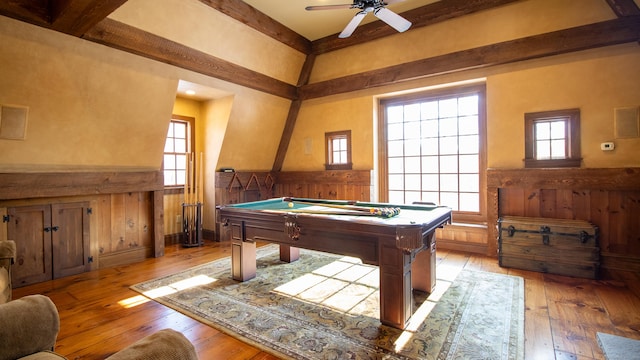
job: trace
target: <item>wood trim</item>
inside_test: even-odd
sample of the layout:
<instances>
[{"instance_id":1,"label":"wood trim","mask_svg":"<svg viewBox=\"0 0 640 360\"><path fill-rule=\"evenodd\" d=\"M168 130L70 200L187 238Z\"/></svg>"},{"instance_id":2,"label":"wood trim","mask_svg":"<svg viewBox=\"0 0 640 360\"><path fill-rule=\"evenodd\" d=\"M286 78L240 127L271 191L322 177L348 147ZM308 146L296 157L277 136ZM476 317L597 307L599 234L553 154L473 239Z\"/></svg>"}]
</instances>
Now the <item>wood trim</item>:
<instances>
[{"instance_id":1,"label":"wood trim","mask_svg":"<svg viewBox=\"0 0 640 360\"><path fill-rule=\"evenodd\" d=\"M629 17L612 20L546 33L456 52L342 77L302 86L299 90L299 97L304 100L378 87L426 77L517 62L601 47L638 41L640 37L640 16Z\"/></svg>"},{"instance_id":2,"label":"wood trim","mask_svg":"<svg viewBox=\"0 0 640 360\"><path fill-rule=\"evenodd\" d=\"M71 35L79 37L81 36L99 22L106 18L110 14L124 4L127 0L87 0L85 1L49 1L50 9L51 28L58 31Z\"/></svg>"},{"instance_id":3,"label":"wood trim","mask_svg":"<svg viewBox=\"0 0 640 360\"><path fill-rule=\"evenodd\" d=\"M498 240L497 222L500 215L499 203L500 189L509 188L554 189L591 190L636 191L640 190L640 168L595 168L585 169L581 168L529 169L520 168L516 169L487 169L487 199L488 209L487 218L488 224L487 229L488 249L487 255L496 257Z\"/></svg>"},{"instance_id":4,"label":"wood trim","mask_svg":"<svg viewBox=\"0 0 640 360\"><path fill-rule=\"evenodd\" d=\"M300 99L297 99L292 101L281 137L279 145L272 168L272 171L277 172L281 171L288 148L302 103ZM308 83L313 66L315 62L315 55L307 55L299 76L297 87Z\"/></svg>"},{"instance_id":5,"label":"wood trim","mask_svg":"<svg viewBox=\"0 0 640 360\"><path fill-rule=\"evenodd\" d=\"M401 13L403 17L412 22L412 25L409 31L451 19L515 2L521 0L449 0L445 1L440 1ZM360 26L349 38L341 39L335 34L316 40L312 42L312 54L319 54L337 50L370 41L397 34L397 31L381 21L376 21Z\"/></svg>"},{"instance_id":6,"label":"wood trim","mask_svg":"<svg viewBox=\"0 0 640 360\"><path fill-rule=\"evenodd\" d=\"M606 252L601 252L601 266L603 270L607 270L613 272L619 272L630 271L635 273L640 274L640 259L623 256L617 254Z\"/></svg>"},{"instance_id":7,"label":"wood trim","mask_svg":"<svg viewBox=\"0 0 640 360\"><path fill-rule=\"evenodd\" d=\"M488 249L487 244L470 243L458 241L449 240L445 239L437 239L436 242L438 249L443 250L449 250L480 254L484 255L488 253Z\"/></svg>"},{"instance_id":8,"label":"wood trim","mask_svg":"<svg viewBox=\"0 0 640 360\"><path fill-rule=\"evenodd\" d=\"M101 44L175 66L253 89L261 91L288 99L295 99L297 95L295 86L202 52L114 20L106 18L84 35L82 38Z\"/></svg>"},{"instance_id":9,"label":"wood trim","mask_svg":"<svg viewBox=\"0 0 640 360\"><path fill-rule=\"evenodd\" d=\"M487 169L487 184L490 189L516 187L523 188L577 189L600 189L630 191L640 189L640 168L572 168L528 169L521 168L517 169Z\"/></svg>"},{"instance_id":10,"label":"wood trim","mask_svg":"<svg viewBox=\"0 0 640 360\"><path fill-rule=\"evenodd\" d=\"M487 158L486 150L487 136L486 84L483 82L474 84L430 90L387 98L379 100L378 139L378 199L382 202L389 202L388 195L389 190L387 160L387 130L386 107L394 105L403 105L408 103L439 99L454 96L458 97L471 94L478 95L478 106L479 166L479 212L453 211L453 222L478 223L485 223L487 212L486 208L485 181L485 173Z\"/></svg>"},{"instance_id":11,"label":"wood trim","mask_svg":"<svg viewBox=\"0 0 640 360\"><path fill-rule=\"evenodd\" d=\"M275 181L278 184L315 184L319 185L324 184L337 184L371 186L371 171L367 170L334 170L332 171L299 171L281 172L277 174Z\"/></svg>"},{"instance_id":12,"label":"wood trim","mask_svg":"<svg viewBox=\"0 0 640 360\"><path fill-rule=\"evenodd\" d=\"M548 111L529 113L525 113L525 168L536 167L579 167L581 162L580 114L580 109L569 109ZM566 159L536 159L536 131L535 129L536 123L550 119L551 118L555 119L560 118L564 121L566 134L565 149Z\"/></svg>"},{"instance_id":13,"label":"wood trim","mask_svg":"<svg viewBox=\"0 0 640 360\"><path fill-rule=\"evenodd\" d=\"M606 1L618 17L633 16L640 15L640 9L636 3L632 0L606 0Z\"/></svg>"},{"instance_id":14,"label":"wood trim","mask_svg":"<svg viewBox=\"0 0 640 360\"><path fill-rule=\"evenodd\" d=\"M239 0L199 0L200 2L268 36L305 54L311 53L311 42L302 36L278 22L244 2Z\"/></svg>"},{"instance_id":15,"label":"wood trim","mask_svg":"<svg viewBox=\"0 0 640 360\"><path fill-rule=\"evenodd\" d=\"M196 130L195 117L172 114L171 119L172 120L178 120L186 122L190 123L189 124L189 133L190 139L188 139L190 146L190 151L193 152L195 151L196 134Z\"/></svg>"},{"instance_id":16,"label":"wood trim","mask_svg":"<svg viewBox=\"0 0 640 360\"><path fill-rule=\"evenodd\" d=\"M153 257L160 257L164 256L165 251L164 230L164 190L157 190L153 192Z\"/></svg>"},{"instance_id":17,"label":"wood trim","mask_svg":"<svg viewBox=\"0 0 640 360\"><path fill-rule=\"evenodd\" d=\"M17 19L39 26L62 32L71 35L79 37L126 2L128 0L97 0L75 1L44 1L22 0L0 1L0 14Z\"/></svg>"},{"instance_id":18,"label":"wood trim","mask_svg":"<svg viewBox=\"0 0 640 360\"><path fill-rule=\"evenodd\" d=\"M0 1L0 14L9 17L13 18L43 27L49 27L50 23L49 21L50 17L49 10L45 1L21 0L14 0L12 1Z\"/></svg>"},{"instance_id":19,"label":"wood trim","mask_svg":"<svg viewBox=\"0 0 640 360\"><path fill-rule=\"evenodd\" d=\"M352 170L352 149L351 130L345 130L341 131L325 132L325 170ZM337 137L342 137L346 139L347 149L346 148L347 156L347 162L337 164L333 162L333 150L332 141Z\"/></svg>"},{"instance_id":20,"label":"wood trim","mask_svg":"<svg viewBox=\"0 0 640 360\"><path fill-rule=\"evenodd\" d=\"M163 191L163 175L161 171L145 171L143 172L74 172L40 173L0 173L0 184L4 184L0 189L0 200L13 200L17 199L74 196L149 191Z\"/></svg>"}]
</instances>

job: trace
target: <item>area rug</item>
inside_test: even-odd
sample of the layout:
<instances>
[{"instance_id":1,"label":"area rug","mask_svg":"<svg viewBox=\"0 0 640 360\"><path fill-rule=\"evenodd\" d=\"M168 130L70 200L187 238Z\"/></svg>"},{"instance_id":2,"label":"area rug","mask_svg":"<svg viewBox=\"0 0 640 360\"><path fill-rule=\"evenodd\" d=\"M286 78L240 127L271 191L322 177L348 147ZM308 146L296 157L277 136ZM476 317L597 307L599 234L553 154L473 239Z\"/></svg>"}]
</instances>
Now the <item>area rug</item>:
<instances>
[{"instance_id":1,"label":"area rug","mask_svg":"<svg viewBox=\"0 0 640 360\"><path fill-rule=\"evenodd\" d=\"M133 289L154 300L284 359L524 359L524 299L523 278L470 270L439 271L435 292L429 295L414 291L415 312L408 327L404 331L383 325L379 321L378 267L361 264L359 259L301 249L300 259L292 263L280 262L277 244L257 249L257 277L243 283L231 279L231 259L225 258L174 274L135 285Z\"/></svg>"},{"instance_id":2,"label":"area rug","mask_svg":"<svg viewBox=\"0 0 640 360\"><path fill-rule=\"evenodd\" d=\"M602 350L606 360L625 360L640 359L640 340L632 339L605 333L597 332L596 336L600 347Z\"/></svg>"}]
</instances>

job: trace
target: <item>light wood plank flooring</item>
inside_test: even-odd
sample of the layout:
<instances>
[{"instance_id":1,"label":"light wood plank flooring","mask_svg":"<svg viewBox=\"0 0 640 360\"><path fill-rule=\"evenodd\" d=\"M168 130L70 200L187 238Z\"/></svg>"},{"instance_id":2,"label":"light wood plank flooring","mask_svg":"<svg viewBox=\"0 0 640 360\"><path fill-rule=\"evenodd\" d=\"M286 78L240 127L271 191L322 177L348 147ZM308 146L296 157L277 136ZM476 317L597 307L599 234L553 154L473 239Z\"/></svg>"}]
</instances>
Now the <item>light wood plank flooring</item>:
<instances>
[{"instance_id":1,"label":"light wood plank flooring","mask_svg":"<svg viewBox=\"0 0 640 360\"><path fill-rule=\"evenodd\" d=\"M14 298L40 293L51 297L60 312L61 329L55 350L70 359L102 359L149 334L166 327L181 331L193 342L201 359L242 359L265 360L277 358L168 308L151 301L125 306L126 300L135 300L139 294L129 289L131 285L230 255L229 242L207 242L203 247L185 248L176 245L167 247L165 256L130 265L104 269L15 289L13 293ZM624 274L614 281L597 281L500 268L496 259L467 253L437 250L437 271L458 271L465 268L522 276L525 280L525 359L574 359L578 360L604 359L595 337L597 331L640 339L640 278L635 274Z\"/></svg>"}]
</instances>

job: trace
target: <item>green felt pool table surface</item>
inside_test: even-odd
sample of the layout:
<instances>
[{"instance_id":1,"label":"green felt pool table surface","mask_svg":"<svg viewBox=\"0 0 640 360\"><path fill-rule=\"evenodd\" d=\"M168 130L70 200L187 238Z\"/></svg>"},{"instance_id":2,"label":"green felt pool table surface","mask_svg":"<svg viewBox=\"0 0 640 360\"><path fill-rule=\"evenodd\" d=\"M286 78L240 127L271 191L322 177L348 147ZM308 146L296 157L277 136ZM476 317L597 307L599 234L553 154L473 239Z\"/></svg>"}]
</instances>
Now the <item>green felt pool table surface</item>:
<instances>
[{"instance_id":1,"label":"green felt pool table surface","mask_svg":"<svg viewBox=\"0 0 640 360\"><path fill-rule=\"evenodd\" d=\"M311 216L321 216L344 221L355 221L388 226L399 225L422 225L436 221L440 218L450 216L450 209L446 207L433 205L401 205L382 203L336 200L331 200L284 197L238 204L226 205L225 208L252 211L260 211L282 213L289 213ZM349 206L378 209L395 208L399 210L399 214L390 217L376 216L349 209ZM342 205L346 208L336 208Z\"/></svg>"}]
</instances>

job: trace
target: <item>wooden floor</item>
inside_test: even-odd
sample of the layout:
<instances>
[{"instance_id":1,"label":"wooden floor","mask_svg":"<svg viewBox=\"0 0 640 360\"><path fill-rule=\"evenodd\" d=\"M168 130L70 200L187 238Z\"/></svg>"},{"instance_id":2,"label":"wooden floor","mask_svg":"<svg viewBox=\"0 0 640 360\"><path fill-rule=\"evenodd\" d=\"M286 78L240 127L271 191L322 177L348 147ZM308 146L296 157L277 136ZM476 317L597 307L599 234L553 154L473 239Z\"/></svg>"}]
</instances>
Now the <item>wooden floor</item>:
<instances>
[{"instance_id":1,"label":"wooden floor","mask_svg":"<svg viewBox=\"0 0 640 360\"><path fill-rule=\"evenodd\" d=\"M12 292L14 298L38 293L50 296L58 308L61 320L61 329L55 350L70 359L102 359L143 337L163 328L173 328L185 334L195 346L201 359L245 359L264 360L277 358L168 308L151 301L136 303L139 298L138 293L131 291L129 285L176 272L180 270L230 255L229 242L215 243L207 242L202 248L167 247L165 256L130 265L100 270L16 289ZM578 359L605 359L594 338L597 331L640 339L640 279L633 274L623 275L624 279L613 281L595 281L500 268L497 264L497 259L470 254L438 250L438 271L453 271L464 268L518 275L525 278L525 359Z\"/></svg>"}]
</instances>

